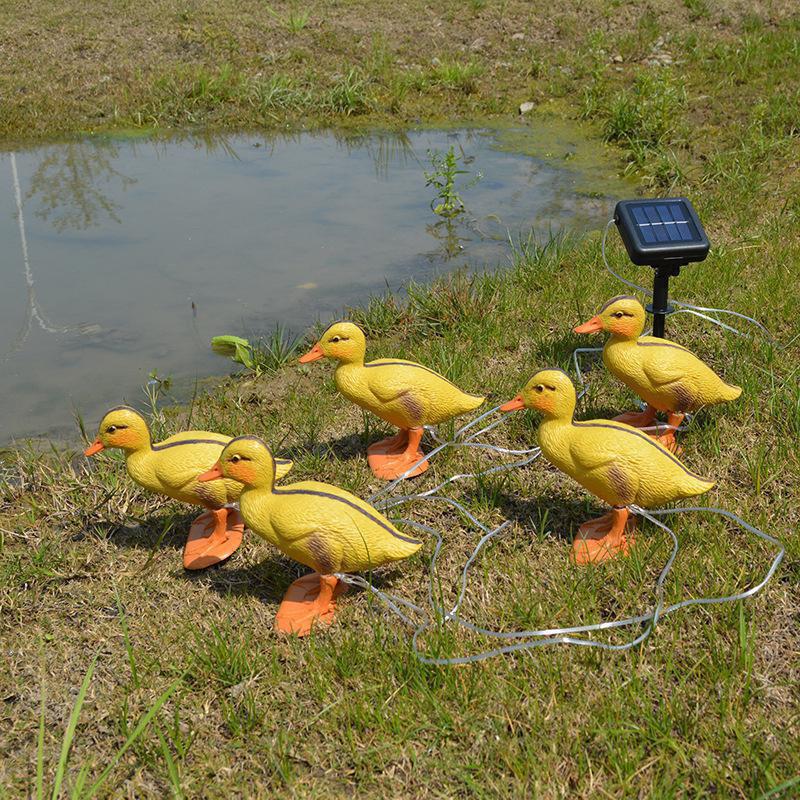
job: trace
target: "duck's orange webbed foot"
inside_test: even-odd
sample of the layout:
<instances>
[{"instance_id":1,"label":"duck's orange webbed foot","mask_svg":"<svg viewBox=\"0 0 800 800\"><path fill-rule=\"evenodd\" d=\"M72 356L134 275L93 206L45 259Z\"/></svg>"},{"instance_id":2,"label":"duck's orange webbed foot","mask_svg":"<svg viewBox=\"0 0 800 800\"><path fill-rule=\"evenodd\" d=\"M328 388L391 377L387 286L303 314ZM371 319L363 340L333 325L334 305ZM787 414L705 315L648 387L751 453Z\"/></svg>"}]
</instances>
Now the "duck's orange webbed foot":
<instances>
[{"instance_id":1,"label":"duck's orange webbed foot","mask_svg":"<svg viewBox=\"0 0 800 800\"><path fill-rule=\"evenodd\" d=\"M398 455L403 453L408 445L408 430L401 430L393 436L379 440L368 446L367 450L368 454Z\"/></svg>"},{"instance_id":2,"label":"duck's orange webbed foot","mask_svg":"<svg viewBox=\"0 0 800 800\"><path fill-rule=\"evenodd\" d=\"M244 530L244 522L238 510L227 508L209 511L194 519L184 548L183 563L186 570L200 570L219 563L227 559L240 547Z\"/></svg>"},{"instance_id":3,"label":"duck's orange webbed foot","mask_svg":"<svg viewBox=\"0 0 800 800\"><path fill-rule=\"evenodd\" d=\"M680 413L670 413L668 416L667 424L668 429L656 437L661 445L674 454L678 455L682 453L682 449L678 444L676 438L675 433L683 421L685 415Z\"/></svg>"},{"instance_id":4,"label":"duck's orange webbed foot","mask_svg":"<svg viewBox=\"0 0 800 800\"><path fill-rule=\"evenodd\" d=\"M377 442L368 448L368 462L373 473L376 477L388 480L396 479L425 457L420 447L423 431L422 427L408 430L401 430L397 436ZM430 464L426 461L422 461L406 478L414 477L426 471Z\"/></svg>"},{"instance_id":5,"label":"duck's orange webbed foot","mask_svg":"<svg viewBox=\"0 0 800 800\"><path fill-rule=\"evenodd\" d=\"M613 420L619 422L630 425L637 428L648 428L655 425L656 420L657 410L652 406L648 404L644 410L640 411L629 411L614 417Z\"/></svg>"},{"instance_id":6,"label":"duck's orange webbed foot","mask_svg":"<svg viewBox=\"0 0 800 800\"><path fill-rule=\"evenodd\" d=\"M634 533L636 526L636 518L631 516L627 508L613 510L598 518L590 520L580 526L572 545L571 561L580 565L599 562L620 556L627 556L634 543Z\"/></svg>"},{"instance_id":7,"label":"duck's orange webbed foot","mask_svg":"<svg viewBox=\"0 0 800 800\"><path fill-rule=\"evenodd\" d=\"M336 608L336 598L347 590L347 586L332 575L323 575L313 572L293 582L287 591L276 615L275 626L279 632L307 636L315 625L329 625L334 621Z\"/></svg>"}]
</instances>

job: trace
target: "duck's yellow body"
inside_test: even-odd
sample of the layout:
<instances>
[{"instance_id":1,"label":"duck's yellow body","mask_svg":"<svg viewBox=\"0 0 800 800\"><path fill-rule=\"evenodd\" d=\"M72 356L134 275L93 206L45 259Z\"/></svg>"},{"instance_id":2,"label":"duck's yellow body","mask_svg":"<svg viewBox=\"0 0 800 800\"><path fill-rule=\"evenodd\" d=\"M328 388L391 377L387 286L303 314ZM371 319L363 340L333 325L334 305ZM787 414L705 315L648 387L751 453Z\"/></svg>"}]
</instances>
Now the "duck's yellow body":
<instances>
[{"instance_id":1,"label":"duck's yellow body","mask_svg":"<svg viewBox=\"0 0 800 800\"><path fill-rule=\"evenodd\" d=\"M582 332L605 331L611 334L603 349L603 361L608 370L653 408L659 411L683 414L696 411L704 406L735 400L741 393L740 387L727 384L709 367L686 348L666 339L641 335L645 322L645 310L635 297L622 296L611 299L593 319L577 329Z\"/></svg>"},{"instance_id":2,"label":"duck's yellow body","mask_svg":"<svg viewBox=\"0 0 800 800\"><path fill-rule=\"evenodd\" d=\"M381 514L365 502L352 494L329 484L313 481L305 481L272 488L245 488L240 498L240 507L247 526L291 558L323 574L369 571L384 564L411 556L421 547L421 541L400 532Z\"/></svg>"},{"instance_id":3,"label":"duck's yellow body","mask_svg":"<svg viewBox=\"0 0 800 800\"><path fill-rule=\"evenodd\" d=\"M552 463L579 483L590 492L612 506L627 506L633 504L646 508L651 508L708 491L714 483L694 474L675 456L654 439L631 426L609 420L593 420L581 422L564 419L545 419L539 427L538 440L544 456Z\"/></svg>"},{"instance_id":4,"label":"duck's yellow body","mask_svg":"<svg viewBox=\"0 0 800 800\"><path fill-rule=\"evenodd\" d=\"M603 361L609 371L650 405L660 411L685 413L696 411L705 406L734 400L740 396L742 388L727 384L710 368L687 349L673 342L650 336L641 336L634 340L625 339L611 335L603 350Z\"/></svg>"},{"instance_id":5,"label":"duck's yellow body","mask_svg":"<svg viewBox=\"0 0 800 800\"><path fill-rule=\"evenodd\" d=\"M560 369L547 369L539 372L530 379L520 394L499 408L504 411L532 408L541 412L545 418L539 426L538 439L543 456L593 494L613 507L611 513L582 525L573 543L573 559L579 563L589 563L628 553L632 538L629 505L650 508L704 493L715 484L692 472L674 455L657 441L632 426L610 420L600 419L578 422L574 420L576 394L571 379Z\"/></svg>"},{"instance_id":6,"label":"duck's yellow body","mask_svg":"<svg viewBox=\"0 0 800 800\"><path fill-rule=\"evenodd\" d=\"M465 393L443 376L421 364L401 359L379 359L365 364L366 339L362 330L351 322L338 322L329 326L312 349L299 359L302 364L328 356L339 362L335 375L335 383L341 394L354 403L400 429L398 435L372 444L368 449L368 461L376 477L391 479L418 475L428 468L428 463L419 447L425 425L436 425L479 407L486 398Z\"/></svg>"},{"instance_id":7,"label":"duck's yellow body","mask_svg":"<svg viewBox=\"0 0 800 800\"><path fill-rule=\"evenodd\" d=\"M436 425L479 407L486 398L467 394L442 376L426 367L414 362L397 359L380 359L365 363L340 363L335 372L334 379L337 388L344 397L396 427L403 429L417 428L426 425Z\"/></svg>"},{"instance_id":8,"label":"duck's yellow body","mask_svg":"<svg viewBox=\"0 0 800 800\"><path fill-rule=\"evenodd\" d=\"M118 448L124 451L128 475L138 484L149 491L167 496L185 503L216 510L238 499L242 485L232 480L202 483L197 480L198 476L211 468L218 460L225 446L230 442L232 437L213 432L193 430L179 433L153 445L146 421L136 410L126 407L119 407L108 411L100 425L97 440L90 450L94 452L106 448ZM292 461L276 460L277 478L282 477L292 469Z\"/></svg>"},{"instance_id":9,"label":"duck's yellow body","mask_svg":"<svg viewBox=\"0 0 800 800\"><path fill-rule=\"evenodd\" d=\"M340 393L352 402L399 428L407 430L427 425L436 425L474 409L482 404L486 398L465 393L443 376L421 364L401 359L380 359L365 363L366 339L362 330L353 322L337 322L328 327L312 350L300 359L304 363L328 356L339 362L335 375L335 383Z\"/></svg>"},{"instance_id":10,"label":"duck's yellow body","mask_svg":"<svg viewBox=\"0 0 800 800\"><path fill-rule=\"evenodd\" d=\"M217 509L226 503L237 500L242 488L232 480L209 485L199 483L196 478L213 465L231 437L204 431L181 432L149 447L126 452L126 466L128 474L136 483L152 492L165 495L186 503Z\"/></svg>"},{"instance_id":11,"label":"duck's yellow body","mask_svg":"<svg viewBox=\"0 0 800 800\"><path fill-rule=\"evenodd\" d=\"M275 463L267 446L258 437L242 436L232 440L223 450L218 465L200 477L201 482L214 483L221 480L235 480L241 485L240 507L247 526L292 559L312 568L315 572L294 582L290 587L276 617L276 627L283 632L307 635L315 623L329 623L333 620L336 594L341 590L336 573L364 572L413 555L422 545L421 541L400 531L383 515L367 503L350 493L332 485L314 481L306 481L275 487Z\"/></svg>"}]
</instances>

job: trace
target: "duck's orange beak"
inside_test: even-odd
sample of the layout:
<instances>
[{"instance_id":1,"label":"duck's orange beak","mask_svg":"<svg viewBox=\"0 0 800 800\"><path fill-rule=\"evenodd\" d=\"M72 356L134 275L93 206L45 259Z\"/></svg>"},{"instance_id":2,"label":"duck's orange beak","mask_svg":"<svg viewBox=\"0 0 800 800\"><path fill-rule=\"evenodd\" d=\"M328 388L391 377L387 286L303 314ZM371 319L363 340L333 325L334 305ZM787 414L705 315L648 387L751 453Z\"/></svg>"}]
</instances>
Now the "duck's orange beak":
<instances>
[{"instance_id":1,"label":"duck's orange beak","mask_svg":"<svg viewBox=\"0 0 800 800\"><path fill-rule=\"evenodd\" d=\"M307 363L312 362L324 357L324 354L318 342L305 354L299 358L299 363Z\"/></svg>"},{"instance_id":2,"label":"duck's orange beak","mask_svg":"<svg viewBox=\"0 0 800 800\"><path fill-rule=\"evenodd\" d=\"M511 400L500 406L499 410L503 412L508 412L525 409L525 407L522 394L518 394Z\"/></svg>"},{"instance_id":3,"label":"duck's orange beak","mask_svg":"<svg viewBox=\"0 0 800 800\"><path fill-rule=\"evenodd\" d=\"M223 474L220 462L217 462L211 469L199 475L197 479L200 482L206 482L217 479L222 478Z\"/></svg>"},{"instance_id":4,"label":"duck's orange beak","mask_svg":"<svg viewBox=\"0 0 800 800\"><path fill-rule=\"evenodd\" d=\"M103 450L104 446L98 437L89 447L84 450L84 455L88 457L93 455Z\"/></svg>"},{"instance_id":5,"label":"duck's orange beak","mask_svg":"<svg viewBox=\"0 0 800 800\"><path fill-rule=\"evenodd\" d=\"M574 328L574 333L585 334L600 332L603 328L603 323L600 316L596 315L586 322Z\"/></svg>"}]
</instances>

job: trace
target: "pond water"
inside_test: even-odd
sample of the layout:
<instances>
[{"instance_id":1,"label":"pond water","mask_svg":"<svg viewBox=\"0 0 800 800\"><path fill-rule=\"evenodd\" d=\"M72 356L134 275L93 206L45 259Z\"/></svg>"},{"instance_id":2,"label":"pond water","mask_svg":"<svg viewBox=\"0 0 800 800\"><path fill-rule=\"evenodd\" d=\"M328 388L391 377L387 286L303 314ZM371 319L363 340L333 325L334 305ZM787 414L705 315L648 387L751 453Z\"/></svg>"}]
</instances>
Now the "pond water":
<instances>
[{"instance_id":1,"label":"pond water","mask_svg":"<svg viewBox=\"0 0 800 800\"><path fill-rule=\"evenodd\" d=\"M632 185L617 178L613 158L569 126L540 122L533 128L510 130L426 130L353 136L330 133L274 136L245 135L164 140L95 138L0 154L0 237L3 247L0 305L0 441L29 436L74 437L73 411L79 410L92 430L106 407L125 401L139 404L150 372L172 377L179 394L190 392L196 378L230 371L232 363L210 352L209 339L218 333L258 336L283 325L298 333L318 318L325 320L387 287L397 291L411 277L421 280L464 266L479 269L508 264L508 235L601 227L619 198L633 193ZM467 211L449 230L431 211L432 189L425 186L430 152L444 153L452 146L460 160L458 182Z\"/></svg>"}]
</instances>

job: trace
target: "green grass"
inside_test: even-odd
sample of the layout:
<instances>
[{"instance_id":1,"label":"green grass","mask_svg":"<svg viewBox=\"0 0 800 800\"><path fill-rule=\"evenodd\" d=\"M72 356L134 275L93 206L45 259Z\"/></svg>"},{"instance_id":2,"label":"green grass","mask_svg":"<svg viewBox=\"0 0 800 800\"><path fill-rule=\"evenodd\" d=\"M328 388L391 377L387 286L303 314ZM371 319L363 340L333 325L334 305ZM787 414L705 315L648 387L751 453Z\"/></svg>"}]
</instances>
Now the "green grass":
<instances>
[{"instance_id":1,"label":"green grass","mask_svg":"<svg viewBox=\"0 0 800 800\"><path fill-rule=\"evenodd\" d=\"M308 26L311 16L310 11L292 6L284 18L271 8L267 6L267 11L277 20L283 24L289 32L295 34L301 31Z\"/></svg>"},{"instance_id":2,"label":"green grass","mask_svg":"<svg viewBox=\"0 0 800 800\"><path fill-rule=\"evenodd\" d=\"M654 3L647 11L602 1L560 14L557 27L545 6L488 2L444 6L436 26L423 22L404 39L376 13L372 30L347 39L366 4L337 4L335 15L309 2L309 21L266 69L248 60L256 17L226 18L226 5L174 9L165 17L195 58L178 71L161 62L131 86L120 120L143 108L141 124L276 122L307 114L330 120L356 114L368 120L513 111L523 98L593 121L647 188L691 195L714 243L708 261L686 267L672 283L676 297L753 314L767 324L779 344L730 336L686 315L669 318L668 332L745 390L737 403L701 411L682 440L686 464L718 481L704 502L734 511L785 541L788 557L762 594L729 606L688 609L664 619L644 646L619 654L556 647L455 669L424 666L411 653L408 630L361 591L343 596L335 628L302 641L278 637L271 628L279 599L303 569L250 535L231 562L201 574L184 574L179 558L192 510L142 493L126 476L119 454L103 454L84 471L78 452L37 447L4 450L0 464L0 750L0 796L73 796L436 797L747 798L795 796L800 776L798 694L800 347L797 329L800 198L797 116L798 20L779 3L763 19L712 3ZM599 236L563 236L545 242L524 235L509 242L509 268L480 274L458 272L347 311L369 333L369 355L413 357L497 403L512 396L539 366L570 368L572 349L598 343L570 332L622 287L602 270ZM568 565L569 538L599 506L573 482L540 460L526 469L454 485L452 492L487 525L513 522L477 559L462 613L476 623L506 630L599 621L646 609L670 544L655 527L643 524L633 557L585 571ZM187 425L230 433L255 432L295 463L294 478L330 481L366 498L380 486L366 467L364 448L388 429L335 393L329 363L294 364L299 345L278 332L255 348L262 370L232 377L196 397L190 409L157 409L156 422L170 432ZM770 562L770 549L719 520L676 516L681 552L665 587L666 600L736 592L755 584ZM445 602L456 596L460 570L479 537L461 515L441 504L415 502L402 512L441 531L445 540L437 586ZM3 130L50 131L43 111L66 107L65 125L92 117L68 90L57 107L32 83L29 98L11 99ZM379 587L424 604L432 542L419 555L373 576ZM634 399L595 362L587 367L592 389L578 411L581 417L606 416L629 407ZM427 633L421 644L430 654L463 655L495 644L452 628ZM486 466L487 456L448 449L413 486L423 489L454 473ZM514 413L489 437L498 444L529 447L535 440L536 417ZM649 270L633 268L612 234L609 258L627 276L647 282ZM72 25L67 13L33 5L45 33ZM647 64L658 40L681 64ZM486 45L469 54L454 46L456 30L467 48L479 32L488 31ZM285 41L287 4L269 18ZM469 92L462 77L468 64L480 64ZM527 34L516 52L507 39L515 29ZM51 55L45 46L38 69L48 71Z\"/></svg>"}]
</instances>

